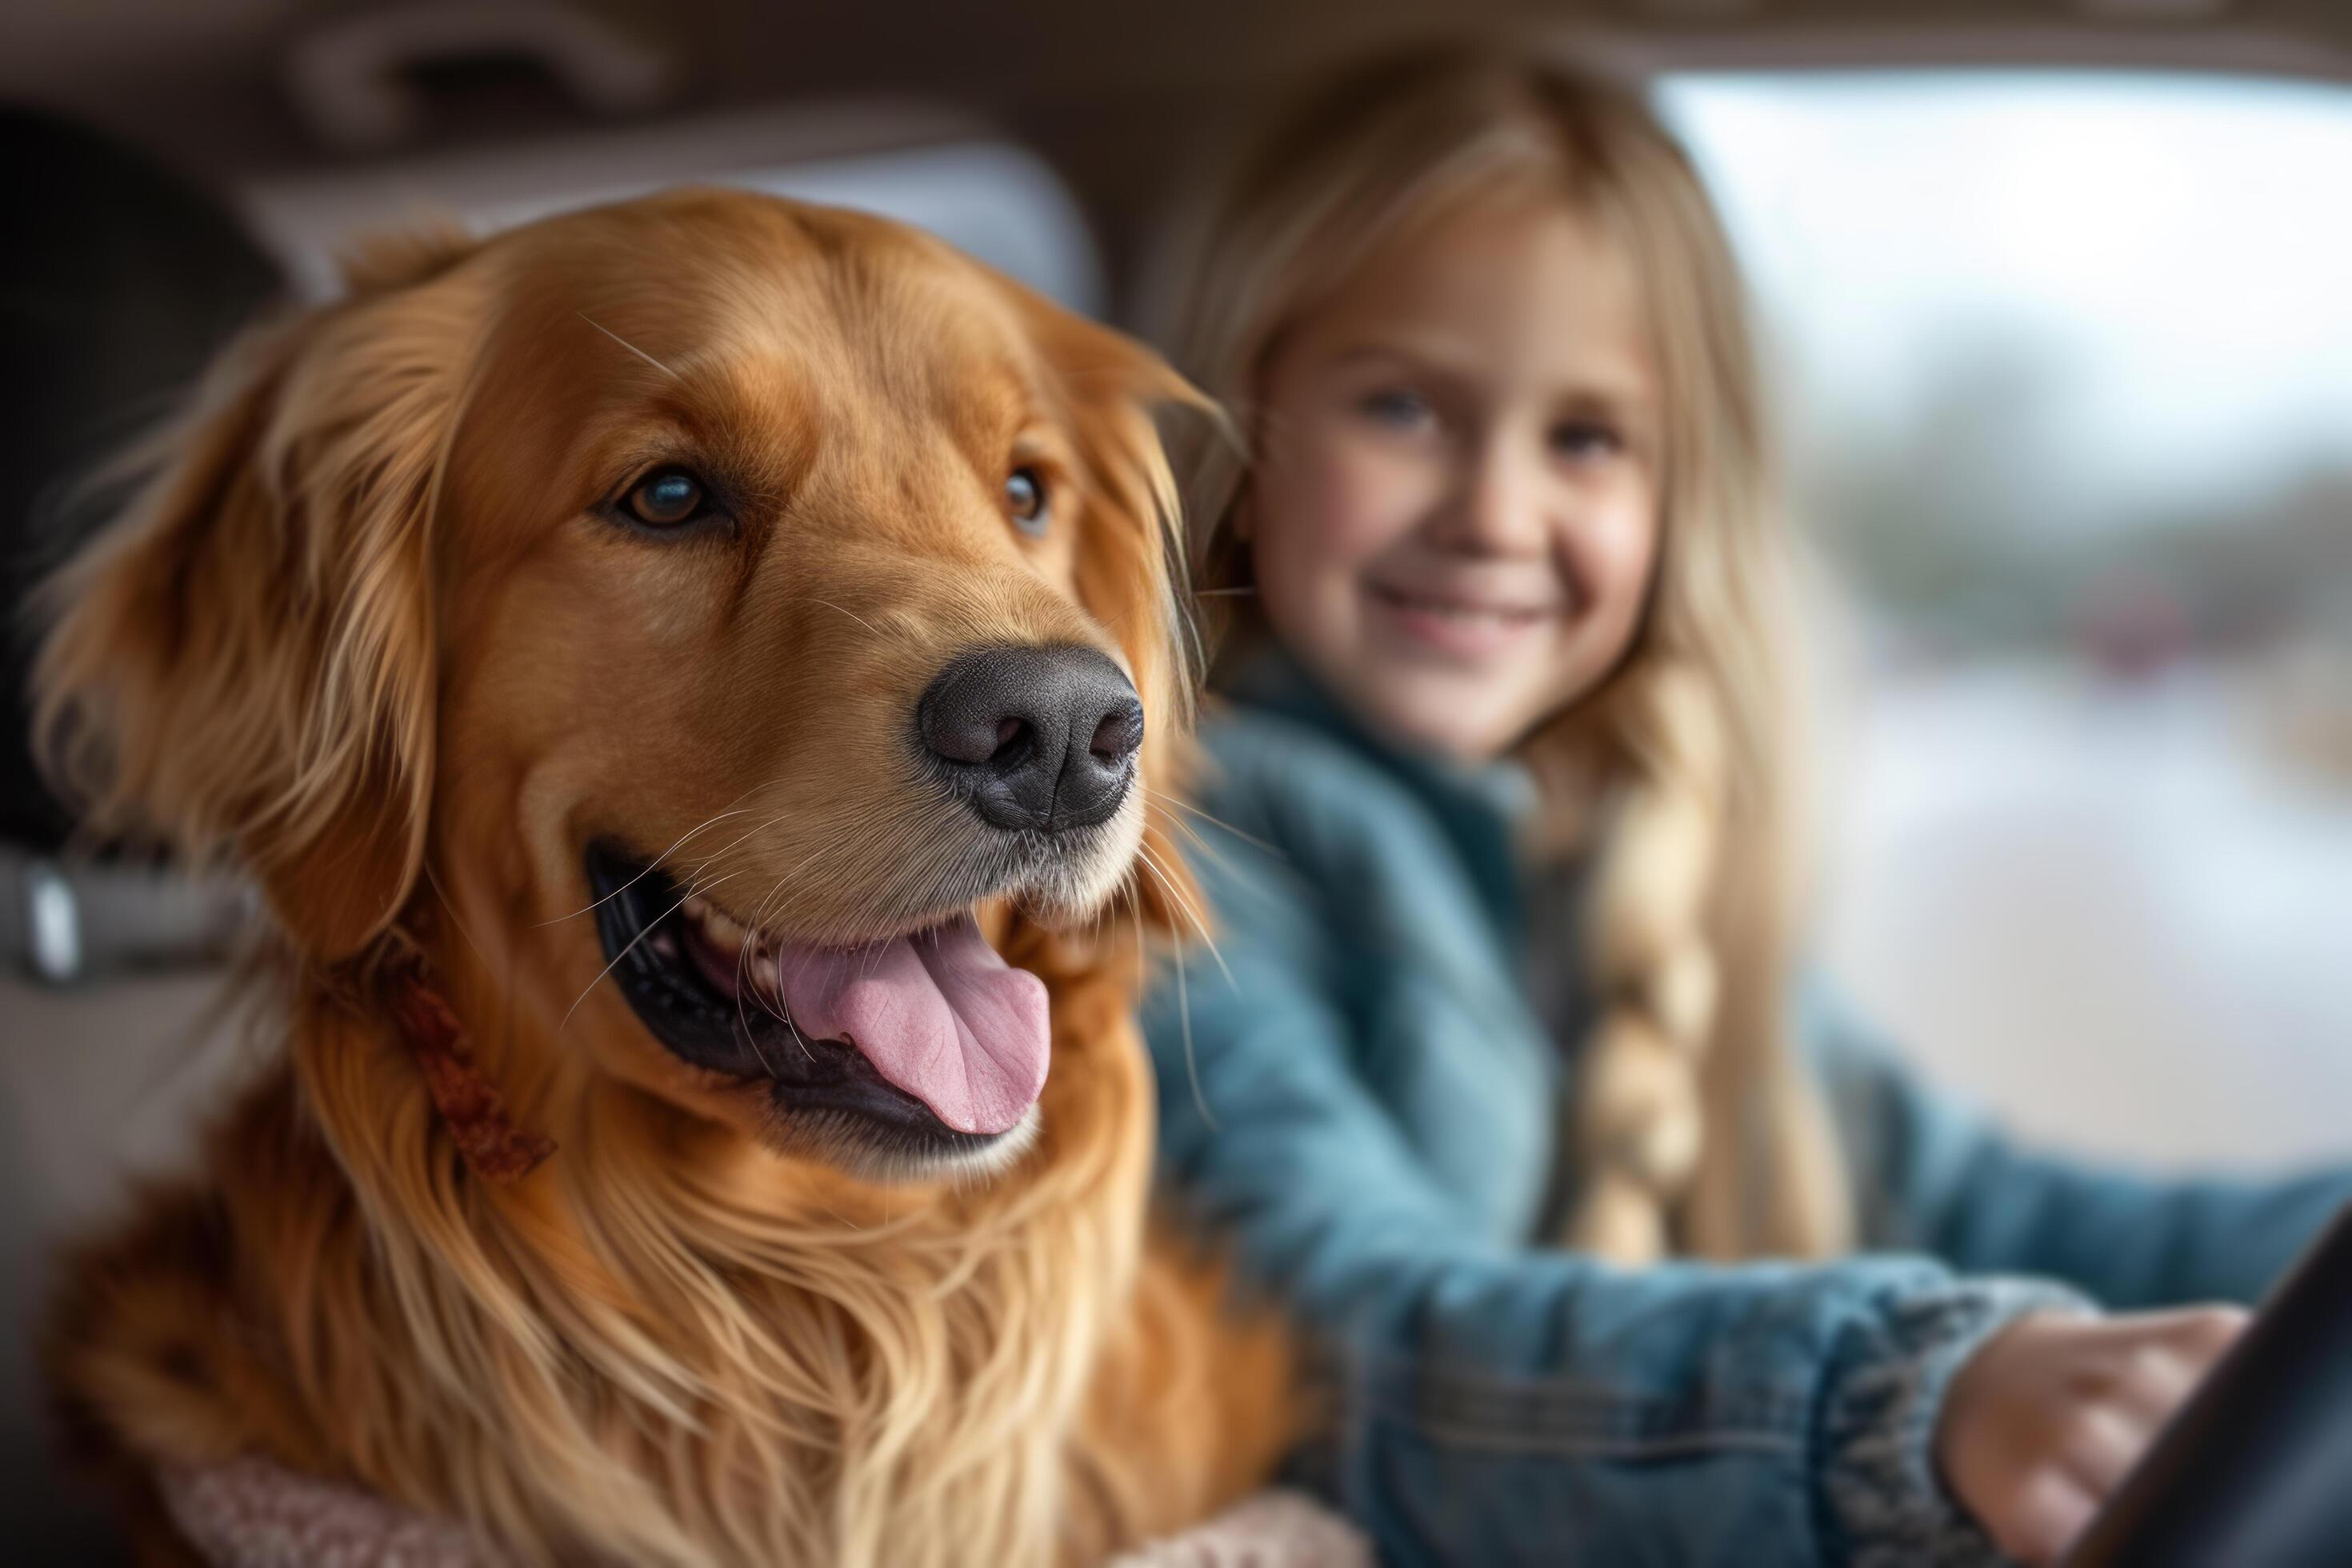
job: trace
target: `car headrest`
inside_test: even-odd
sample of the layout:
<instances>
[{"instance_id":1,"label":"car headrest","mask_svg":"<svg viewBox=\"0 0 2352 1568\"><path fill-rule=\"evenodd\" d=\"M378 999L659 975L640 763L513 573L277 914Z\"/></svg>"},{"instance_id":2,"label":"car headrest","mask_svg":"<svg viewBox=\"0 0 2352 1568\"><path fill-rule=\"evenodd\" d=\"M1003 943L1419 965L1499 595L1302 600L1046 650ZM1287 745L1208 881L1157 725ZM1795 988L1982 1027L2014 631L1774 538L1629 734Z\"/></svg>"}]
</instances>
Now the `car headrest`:
<instances>
[{"instance_id":1,"label":"car headrest","mask_svg":"<svg viewBox=\"0 0 2352 1568\"><path fill-rule=\"evenodd\" d=\"M16 219L0 255L0 471L8 477L0 502L0 610L7 623L0 666L0 838L34 849L54 848L69 828L68 816L43 787L30 758L26 688L32 645L23 611L32 588L106 517L105 498L89 491L85 480L109 453L163 415L229 334L285 287L278 269L223 205L137 152L87 128L37 110L0 108L0 194Z\"/></svg>"}]
</instances>

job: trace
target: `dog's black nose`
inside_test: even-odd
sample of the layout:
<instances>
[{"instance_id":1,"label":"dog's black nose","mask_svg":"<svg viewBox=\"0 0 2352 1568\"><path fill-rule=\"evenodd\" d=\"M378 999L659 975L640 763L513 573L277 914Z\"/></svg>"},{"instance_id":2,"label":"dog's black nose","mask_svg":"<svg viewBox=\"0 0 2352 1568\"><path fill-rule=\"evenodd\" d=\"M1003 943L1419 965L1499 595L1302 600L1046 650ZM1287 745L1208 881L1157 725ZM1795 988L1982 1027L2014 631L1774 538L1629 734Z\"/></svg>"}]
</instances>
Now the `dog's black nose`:
<instances>
[{"instance_id":1,"label":"dog's black nose","mask_svg":"<svg viewBox=\"0 0 2352 1568\"><path fill-rule=\"evenodd\" d=\"M1113 661L1096 649L1076 646L986 647L969 651L950 661L918 702L917 718L920 739L940 769L983 819L1000 828L1057 831L1098 824L1117 811L1129 786L1144 730L1144 712L1133 687Z\"/></svg>"}]
</instances>

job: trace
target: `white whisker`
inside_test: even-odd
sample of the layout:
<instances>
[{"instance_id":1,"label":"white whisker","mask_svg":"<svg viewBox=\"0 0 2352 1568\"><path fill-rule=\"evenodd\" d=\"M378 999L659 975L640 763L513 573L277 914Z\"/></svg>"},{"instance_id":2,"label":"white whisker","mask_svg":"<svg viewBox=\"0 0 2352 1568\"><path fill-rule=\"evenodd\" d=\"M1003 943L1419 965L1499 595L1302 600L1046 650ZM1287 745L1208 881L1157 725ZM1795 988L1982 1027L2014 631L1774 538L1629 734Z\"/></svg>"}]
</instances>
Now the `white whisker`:
<instances>
[{"instance_id":1,"label":"white whisker","mask_svg":"<svg viewBox=\"0 0 2352 1568\"><path fill-rule=\"evenodd\" d=\"M1280 847L1244 831L1177 795L1146 785L1147 794L1156 801L1197 818L1277 858L1287 860L1287 855Z\"/></svg>"},{"instance_id":2,"label":"white whisker","mask_svg":"<svg viewBox=\"0 0 2352 1568\"><path fill-rule=\"evenodd\" d=\"M837 611L859 625L879 638L884 635L869 622L843 606L829 601L821 599L812 599L812 603Z\"/></svg>"},{"instance_id":3,"label":"white whisker","mask_svg":"<svg viewBox=\"0 0 2352 1568\"><path fill-rule=\"evenodd\" d=\"M695 896L696 889L686 893L661 915L643 925L635 935L604 967L577 997L559 1024L557 1031L560 1035L581 1004L611 972L654 928L681 909L687 900ZM716 879L721 881L728 879L723 877Z\"/></svg>"},{"instance_id":4,"label":"white whisker","mask_svg":"<svg viewBox=\"0 0 2352 1568\"><path fill-rule=\"evenodd\" d=\"M1179 996L1180 1025L1191 1091L1195 1104L1204 1121L1213 1133L1221 1129L1206 1100L1204 1089L1200 1075L1189 1010L1189 992L1182 953L1180 949L1174 958Z\"/></svg>"},{"instance_id":5,"label":"white whisker","mask_svg":"<svg viewBox=\"0 0 2352 1568\"><path fill-rule=\"evenodd\" d=\"M656 868L690 838L713 824L733 816L745 814L749 808L738 808L719 813L689 829L652 862L616 889L583 908L538 924L534 929L555 924L589 913L611 899L625 891L638 880Z\"/></svg>"},{"instance_id":6,"label":"white whisker","mask_svg":"<svg viewBox=\"0 0 2352 1568\"><path fill-rule=\"evenodd\" d=\"M584 312L576 312L583 321L634 354L674 379L682 379L678 373L584 314Z\"/></svg>"}]
</instances>

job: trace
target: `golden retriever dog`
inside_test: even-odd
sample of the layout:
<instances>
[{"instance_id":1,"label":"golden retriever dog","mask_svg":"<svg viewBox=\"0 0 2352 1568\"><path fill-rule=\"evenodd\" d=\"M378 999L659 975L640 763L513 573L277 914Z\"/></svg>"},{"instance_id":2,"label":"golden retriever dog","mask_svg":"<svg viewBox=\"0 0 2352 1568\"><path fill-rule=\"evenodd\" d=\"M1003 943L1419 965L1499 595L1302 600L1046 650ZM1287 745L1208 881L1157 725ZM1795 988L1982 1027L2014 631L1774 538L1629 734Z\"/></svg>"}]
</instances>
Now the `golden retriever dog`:
<instances>
[{"instance_id":1,"label":"golden retriever dog","mask_svg":"<svg viewBox=\"0 0 2352 1568\"><path fill-rule=\"evenodd\" d=\"M362 258L343 300L257 331L228 354L123 519L60 579L37 680L46 752L101 823L245 867L275 915L257 984L280 1045L210 1136L201 1167L76 1256L47 1351L76 1433L142 1492L152 1559L178 1561L155 1478L255 1457L469 1525L516 1563L1014 1564L1087 1561L1203 1516L1260 1483L1293 1435L1282 1336L1223 1321L1220 1279L1147 1226L1152 1086L1130 1011L1146 943L1190 899L1166 815L1187 709L1168 473L1150 411L1188 392L1155 358L917 233L870 216L705 190L562 216L487 240L421 240Z\"/></svg>"}]
</instances>

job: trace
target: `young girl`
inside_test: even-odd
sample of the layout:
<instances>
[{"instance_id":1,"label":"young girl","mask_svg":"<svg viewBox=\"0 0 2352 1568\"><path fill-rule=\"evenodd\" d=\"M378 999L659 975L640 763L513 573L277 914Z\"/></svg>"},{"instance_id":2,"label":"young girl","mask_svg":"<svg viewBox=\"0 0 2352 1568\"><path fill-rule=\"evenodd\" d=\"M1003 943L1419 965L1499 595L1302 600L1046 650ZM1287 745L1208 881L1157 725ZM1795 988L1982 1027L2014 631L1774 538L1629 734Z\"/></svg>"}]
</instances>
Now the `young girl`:
<instances>
[{"instance_id":1,"label":"young girl","mask_svg":"<svg viewBox=\"0 0 2352 1568\"><path fill-rule=\"evenodd\" d=\"M1732 259L1686 160L1634 101L1532 60L1427 53L1362 74L1307 104L1241 165L1210 226L1173 345L1179 364L1236 413L1250 464L1211 481L1199 571L1235 619L1201 785L1199 875L1213 903L1218 961L1197 955L1158 985L1146 1017L1160 1073L1165 1169L1174 1197L1303 1323L1331 1367L1332 1430L1303 1467L1400 1562L1791 1563L2053 1561L2243 1321L2232 1302L2254 1297L2352 1185L2154 1184L2033 1155L1924 1091L1817 1000L1790 995L1793 849L1780 556L1759 395Z\"/></svg>"}]
</instances>

